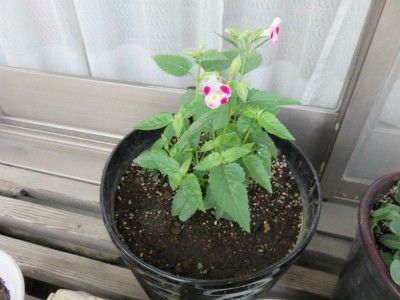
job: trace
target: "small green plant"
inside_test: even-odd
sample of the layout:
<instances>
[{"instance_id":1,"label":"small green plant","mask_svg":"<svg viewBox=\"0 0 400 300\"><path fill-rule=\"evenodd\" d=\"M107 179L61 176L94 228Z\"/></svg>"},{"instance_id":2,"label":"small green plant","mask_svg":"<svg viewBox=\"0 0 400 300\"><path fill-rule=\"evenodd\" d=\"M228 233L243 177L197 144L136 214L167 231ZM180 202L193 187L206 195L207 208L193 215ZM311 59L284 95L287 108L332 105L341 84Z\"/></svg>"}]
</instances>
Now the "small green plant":
<instances>
[{"instance_id":1,"label":"small green plant","mask_svg":"<svg viewBox=\"0 0 400 300\"><path fill-rule=\"evenodd\" d=\"M384 229L386 228L389 233L381 234L378 242L391 251L381 251L381 255L385 265L389 268L392 279L396 284L400 285L400 182L398 182L393 191L394 199L397 204L389 203L385 203L376 210L371 213L370 222L370 226L373 233L377 228L380 223Z\"/></svg>"},{"instance_id":2,"label":"small green plant","mask_svg":"<svg viewBox=\"0 0 400 300\"><path fill-rule=\"evenodd\" d=\"M153 57L158 66L167 73L174 76L192 76L196 89L187 91L182 97L182 105L175 114L163 112L157 114L137 125L135 129L146 130L165 128L161 136L150 149L138 156L133 162L145 169L156 170L168 177L170 187L176 191L172 203L171 215L178 216L181 221L187 221L198 209L203 212L214 207L216 217L229 219L238 223L245 231L250 232L250 216L246 184L252 179L272 194L270 178L271 170L271 160L278 155L278 150L269 134L288 140L295 139L279 120L276 115L282 105L298 104L298 101L279 96L269 92L251 88L243 76L261 65L262 57L257 49L269 40L275 42L278 36L280 19L276 18L269 29L249 30L241 31L229 27L221 37L233 46L233 50L223 51L207 49L202 45L181 55L157 55Z\"/></svg>"}]
</instances>

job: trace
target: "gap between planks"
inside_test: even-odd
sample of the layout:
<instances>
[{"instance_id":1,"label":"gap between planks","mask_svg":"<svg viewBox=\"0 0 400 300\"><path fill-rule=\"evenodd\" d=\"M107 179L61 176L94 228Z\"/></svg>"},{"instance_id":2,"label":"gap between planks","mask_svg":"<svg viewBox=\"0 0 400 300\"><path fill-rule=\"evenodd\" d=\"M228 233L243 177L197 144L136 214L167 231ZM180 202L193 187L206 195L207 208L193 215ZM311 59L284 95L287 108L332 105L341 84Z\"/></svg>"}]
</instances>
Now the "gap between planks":
<instances>
[{"instance_id":1,"label":"gap between planks","mask_svg":"<svg viewBox=\"0 0 400 300\"><path fill-rule=\"evenodd\" d=\"M57 205L57 204L91 211L96 213L100 213L99 200L99 185L81 182L76 180L41 173L0 164L0 180L13 184L26 191L28 195L38 199L42 199L50 201ZM357 207L338 203L327 202L323 202L321 216L318 227L319 231L352 239L355 235L357 224Z\"/></svg>"},{"instance_id":2,"label":"gap between planks","mask_svg":"<svg viewBox=\"0 0 400 300\"><path fill-rule=\"evenodd\" d=\"M0 247L13 256L21 268L25 276L57 285L66 288L77 290L82 290L98 296L107 297L114 299L147 299L147 297L138 283L129 270L94 260L51 249L12 238L0 235ZM333 293L337 280L337 276L314 270L294 265L284 274L282 278L277 284L277 288L284 288L298 290L312 294L328 297Z\"/></svg>"},{"instance_id":3,"label":"gap between planks","mask_svg":"<svg viewBox=\"0 0 400 300\"><path fill-rule=\"evenodd\" d=\"M116 261L119 256L119 252L113 244L100 217L90 216L69 211L50 207L21 200L0 196L0 225L1 231L28 240L72 252L82 255L110 261ZM350 241L335 237L329 237L321 233L317 233L307 248L307 251L323 253L327 255L341 260L345 260L351 244Z\"/></svg>"}]
</instances>

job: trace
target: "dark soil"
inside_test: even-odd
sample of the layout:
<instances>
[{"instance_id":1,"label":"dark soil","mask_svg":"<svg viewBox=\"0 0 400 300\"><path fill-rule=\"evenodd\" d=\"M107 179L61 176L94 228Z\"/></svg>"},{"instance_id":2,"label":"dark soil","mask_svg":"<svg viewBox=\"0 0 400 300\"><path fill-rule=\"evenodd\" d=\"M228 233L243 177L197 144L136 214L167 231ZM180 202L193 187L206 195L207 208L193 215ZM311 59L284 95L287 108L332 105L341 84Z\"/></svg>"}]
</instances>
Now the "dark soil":
<instances>
[{"instance_id":1,"label":"dark soil","mask_svg":"<svg viewBox=\"0 0 400 300\"><path fill-rule=\"evenodd\" d=\"M10 298L9 290L6 287L4 282L0 277L0 300L9 300Z\"/></svg>"},{"instance_id":2,"label":"dark soil","mask_svg":"<svg viewBox=\"0 0 400 300\"><path fill-rule=\"evenodd\" d=\"M392 233L389 227L391 223L385 220L383 220L379 222L378 223L374 230L374 237L379 249L382 250L386 252L390 252L394 254L395 251L386 247L379 242L380 237L384 234L388 234ZM395 189L396 185L392 185L394 186L387 192L380 197L375 203L373 207L372 211L376 210L379 208L383 205L389 203L397 205L399 205L399 204L395 199L395 195L396 191Z\"/></svg>"},{"instance_id":3,"label":"dark soil","mask_svg":"<svg viewBox=\"0 0 400 300\"><path fill-rule=\"evenodd\" d=\"M163 270L180 276L207 279L226 279L250 274L266 267L282 259L293 249L297 242L302 223L302 205L297 185L290 171L283 155L274 161L272 168L272 185L274 193L270 194L253 181L248 186L248 191L252 222L251 233L246 233L235 223L224 219L216 220L212 209L206 213L198 212L185 223L180 222L177 217L172 217L170 211L173 194L164 176L148 172L135 165L130 166L122 178L118 187L115 211L116 225L122 240L136 255L146 262Z\"/></svg>"}]
</instances>

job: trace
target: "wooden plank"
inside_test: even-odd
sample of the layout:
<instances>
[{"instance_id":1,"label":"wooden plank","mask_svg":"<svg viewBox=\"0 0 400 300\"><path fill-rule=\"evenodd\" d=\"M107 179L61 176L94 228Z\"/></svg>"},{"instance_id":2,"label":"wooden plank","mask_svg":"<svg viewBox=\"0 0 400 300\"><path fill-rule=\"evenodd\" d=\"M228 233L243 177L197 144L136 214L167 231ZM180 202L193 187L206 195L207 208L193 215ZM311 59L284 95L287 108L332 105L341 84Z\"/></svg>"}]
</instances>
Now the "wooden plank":
<instances>
[{"instance_id":1,"label":"wooden plank","mask_svg":"<svg viewBox=\"0 0 400 300\"><path fill-rule=\"evenodd\" d=\"M351 239L353 239L355 236L357 225L357 214L358 210L356 206L350 205L340 204L328 202L323 202L320 219L318 227L319 231L327 233L345 237Z\"/></svg>"},{"instance_id":2,"label":"wooden plank","mask_svg":"<svg viewBox=\"0 0 400 300\"><path fill-rule=\"evenodd\" d=\"M25 276L31 277L40 280L71 289L82 290L98 296L109 297L117 299L125 297L136 299L146 299L146 297L133 275L126 269L108 264L40 246L0 235L0 247L12 255L21 268ZM301 267L295 265L288 270L277 285L276 289L285 288L305 291L306 292L327 297L331 295L336 283L337 277L323 272Z\"/></svg>"},{"instance_id":3,"label":"wooden plank","mask_svg":"<svg viewBox=\"0 0 400 300\"><path fill-rule=\"evenodd\" d=\"M40 298L34 297L35 296L25 295L25 300L40 300Z\"/></svg>"},{"instance_id":4,"label":"wooden plank","mask_svg":"<svg viewBox=\"0 0 400 300\"><path fill-rule=\"evenodd\" d=\"M338 276L319 271L298 266L294 265L284 274L282 278L277 284L278 287L281 286L314 294L329 298L331 297L336 286L338 278Z\"/></svg>"},{"instance_id":5,"label":"wooden plank","mask_svg":"<svg viewBox=\"0 0 400 300\"><path fill-rule=\"evenodd\" d=\"M112 261L117 260L120 256L118 251L111 241L102 220L98 217L90 216L64 210L53 208L24 201L0 196L0 231L32 241L77 253L87 256Z\"/></svg>"},{"instance_id":6,"label":"wooden plank","mask_svg":"<svg viewBox=\"0 0 400 300\"><path fill-rule=\"evenodd\" d=\"M68 137L59 136L56 138L45 133L31 130L30 134L22 134L19 132L10 132L10 130L5 130L0 123L0 159L0 163L7 165L15 166L26 169L33 170L48 174L79 180L85 182L99 184L104 165L112 148L91 147L91 143L81 140L80 143L70 141Z\"/></svg>"},{"instance_id":7,"label":"wooden plank","mask_svg":"<svg viewBox=\"0 0 400 300\"><path fill-rule=\"evenodd\" d=\"M345 261L346 260L353 242L349 239L346 239L338 237L332 236L327 235L321 232L317 232L306 249L307 251L311 251L321 253L323 253L328 256L341 260Z\"/></svg>"},{"instance_id":8,"label":"wooden plank","mask_svg":"<svg viewBox=\"0 0 400 300\"><path fill-rule=\"evenodd\" d=\"M50 207L29 202L0 196L0 224L3 228L3 231L35 240L40 238L42 243L62 248L63 249L76 251L81 250L81 254L92 255L96 257L108 254L112 257L118 256L118 252L110 240L100 215L94 216L89 216L78 213ZM327 236L323 234L324 229L330 233L338 233L343 236L342 232L332 232L332 221L337 214L344 215L347 211L347 207L342 205L333 206L329 205L324 207L324 213L321 219L319 228L320 232L312 240L307 250L317 252L323 253L329 256L344 260L346 259L351 243L350 241ZM88 249L93 249L92 253L88 253ZM333 207L336 210L329 210Z\"/></svg>"},{"instance_id":9,"label":"wooden plank","mask_svg":"<svg viewBox=\"0 0 400 300\"><path fill-rule=\"evenodd\" d=\"M100 297L115 299L148 299L140 286L129 270L124 268L52 249L0 235L0 248L4 250L12 256L17 262L25 276L56 285L75 290L81 290Z\"/></svg>"},{"instance_id":10,"label":"wooden plank","mask_svg":"<svg viewBox=\"0 0 400 300\"><path fill-rule=\"evenodd\" d=\"M1 164L0 165L0 180L7 185L22 189L26 192L28 196L39 199L52 201L64 205L96 212L100 213L99 200L99 185L79 181L51 175Z\"/></svg>"}]
</instances>

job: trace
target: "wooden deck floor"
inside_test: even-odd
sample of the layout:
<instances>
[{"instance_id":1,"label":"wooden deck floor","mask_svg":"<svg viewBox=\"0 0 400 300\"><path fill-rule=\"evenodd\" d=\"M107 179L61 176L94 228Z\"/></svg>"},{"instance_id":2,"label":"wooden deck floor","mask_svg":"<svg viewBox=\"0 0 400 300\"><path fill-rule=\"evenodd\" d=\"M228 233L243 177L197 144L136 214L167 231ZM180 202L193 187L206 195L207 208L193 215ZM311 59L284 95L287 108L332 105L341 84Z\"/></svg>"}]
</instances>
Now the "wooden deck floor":
<instances>
[{"instance_id":1,"label":"wooden deck floor","mask_svg":"<svg viewBox=\"0 0 400 300\"><path fill-rule=\"evenodd\" d=\"M12 255L17 261L26 277L45 282L64 288L86 291L92 294L110 299L147 299L145 294L129 270L117 265L120 263L119 254L109 238L100 216L98 197L98 185L76 182L74 180L51 176L34 171L18 169L0 163L0 188L6 196L0 196L0 247ZM292 266L270 293L261 298L288 299L320 299L329 298L334 290L340 270L348 254L355 231L356 208L352 206L324 202L322 214L317 233L310 244L294 266ZM44 188L46 181L59 187L59 194L47 193L45 189L37 189L41 184ZM76 184L81 185L76 190ZM7 188L9 193L4 193Z\"/></svg>"}]
</instances>

